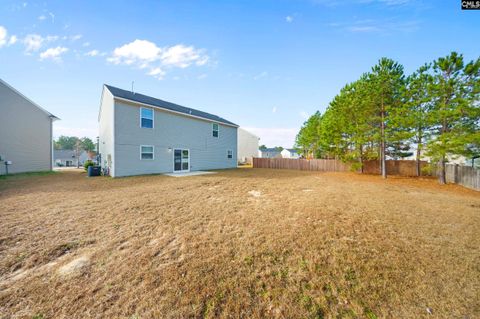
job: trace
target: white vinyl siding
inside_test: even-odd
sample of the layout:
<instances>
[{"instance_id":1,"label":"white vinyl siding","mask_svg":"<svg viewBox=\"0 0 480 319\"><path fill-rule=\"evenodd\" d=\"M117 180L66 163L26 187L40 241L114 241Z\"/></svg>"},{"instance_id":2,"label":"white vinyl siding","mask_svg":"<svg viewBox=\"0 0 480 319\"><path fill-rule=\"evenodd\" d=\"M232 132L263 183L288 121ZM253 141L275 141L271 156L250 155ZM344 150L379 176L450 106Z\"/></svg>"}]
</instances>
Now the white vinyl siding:
<instances>
[{"instance_id":1,"label":"white vinyl siding","mask_svg":"<svg viewBox=\"0 0 480 319\"><path fill-rule=\"evenodd\" d=\"M52 169L52 120L45 111L42 110L22 95L5 83L0 80L0 156L4 160L13 162L8 167L9 173L16 173L38 171L47 171ZM0 162L0 175L5 174L5 161Z\"/></svg>"},{"instance_id":2,"label":"white vinyl siding","mask_svg":"<svg viewBox=\"0 0 480 319\"><path fill-rule=\"evenodd\" d=\"M115 106L115 177L135 175L166 173L173 172L174 149L190 149L190 171L236 168L236 161L227 158L226 150L233 150L233 159L237 157L237 128L218 123L219 128L222 132L217 139L212 137L212 122L172 113L167 111L155 110L154 114L155 130L149 130L140 128L137 122L131 120L138 115L140 107L134 104L116 101ZM149 145L154 146L154 160L140 160L139 145Z\"/></svg>"}]
</instances>

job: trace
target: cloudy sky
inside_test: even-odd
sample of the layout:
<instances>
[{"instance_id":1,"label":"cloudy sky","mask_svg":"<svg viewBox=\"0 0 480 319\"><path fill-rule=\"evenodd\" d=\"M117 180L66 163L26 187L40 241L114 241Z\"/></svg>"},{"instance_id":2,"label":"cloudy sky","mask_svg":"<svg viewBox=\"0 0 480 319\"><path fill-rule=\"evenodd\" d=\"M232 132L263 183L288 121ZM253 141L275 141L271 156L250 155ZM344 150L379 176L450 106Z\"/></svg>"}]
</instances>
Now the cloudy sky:
<instances>
[{"instance_id":1,"label":"cloudy sky","mask_svg":"<svg viewBox=\"0 0 480 319\"><path fill-rule=\"evenodd\" d=\"M431 1L413 0L341 0L169 1L22 1L0 0L0 77L62 120L54 124L54 135L97 136L97 113L103 83L130 90L133 80L135 91L219 115L248 129L260 136L262 145L291 147L298 130L306 118L317 110L323 111L333 97L345 83L356 79L383 55L398 60L409 73L422 64L455 50L464 54L468 60L478 57L480 50L477 33L480 28L480 11L460 11L460 0Z\"/></svg>"}]
</instances>

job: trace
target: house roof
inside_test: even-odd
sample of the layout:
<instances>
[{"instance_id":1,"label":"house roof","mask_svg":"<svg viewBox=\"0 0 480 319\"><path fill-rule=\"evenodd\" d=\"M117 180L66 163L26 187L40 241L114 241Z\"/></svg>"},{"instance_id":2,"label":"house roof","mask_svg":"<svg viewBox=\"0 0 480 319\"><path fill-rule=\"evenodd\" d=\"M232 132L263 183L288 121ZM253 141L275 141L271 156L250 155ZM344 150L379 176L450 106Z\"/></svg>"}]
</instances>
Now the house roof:
<instances>
[{"instance_id":1,"label":"house roof","mask_svg":"<svg viewBox=\"0 0 480 319\"><path fill-rule=\"evenodd\" d=\"M261 150L263 149L260 149L261 152L279 153L282 152L275 148L264 148L266 149Z\"/></svg>"},{"instance_id":2,"label":"house roof","mask_svg":"<svg viewBox=\"0 0 480 319\"><path fill-rule=\"evenodd\" d=\"M125 90L118 88L105 84L105 87L111 92L114 97L144 104L160 108L189 116L200 118L221 123L232 126L238 127L238 125L225 119L215 115L209 113L194 109L182 106L169 102L135 92Z\"/></svg>"},{"instance_id":3,"label":"house roof","mask_svg":"<svg viewBox=\"0 0 480 319\"><path fill-rule=\"evenodd\" d=\"M75 158L75 151L73 150L54 150L54 159L70 159Z\"/></svg>"},{"instance_id":4,"label":"house roof","mask_svg":"<svg viewBox=\"0 0 480 319\"><path fill-rule=\"evenodd\" d=\"M62 149L58 150L54 150L54 159L69 159L76 158L76 151L74 150L65 150ZM95 155L94 156L95 152L88 152L84 150L81 150L79 156L80 157L84 155L85 154L89 159L93 159Z\"/></svg>"},{"instance_id":5,"label":"house roof","mask_svg":"<svg viewBox=\"0 0 480 319\"><path fill-rule=\"evenodd\" d=\"M288 151L292 153L297 153L297 150L293 148L289 148L291 149L285 149Z\"/></svg>"},{"instance_id":6,"label":"house roof","mask_svg":"<svg viewBox=\"0 0 480 319\"><path fill-rule=\"evenodd\" d=\"M58 120L60 119L56 116L47 111L43 108L41 107L30 99L17 90L6 82L1 79L0 78L0 83L27 101L31 104L39 109L43 112L47 114L47 116L51 118L54 122L54 120Z\"/></svg>"}]
</instances>

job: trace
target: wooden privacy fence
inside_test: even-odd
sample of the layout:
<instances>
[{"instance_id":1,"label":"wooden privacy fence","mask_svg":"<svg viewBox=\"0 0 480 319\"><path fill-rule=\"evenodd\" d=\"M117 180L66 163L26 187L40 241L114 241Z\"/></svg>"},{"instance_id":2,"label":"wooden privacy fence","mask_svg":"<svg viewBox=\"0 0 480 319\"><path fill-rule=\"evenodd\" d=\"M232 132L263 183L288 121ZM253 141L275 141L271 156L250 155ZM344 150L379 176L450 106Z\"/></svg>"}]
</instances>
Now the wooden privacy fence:
<instances>
[{"instance_id":1,"label":"wooden privacy fence","mask_svg":"<svg viewBox=\"0 0 480 319\"><path fill-rule=\"evenodd\" d=\"M410 160L387 160L386 165L387 175L410 176L417 176L416 169L416 161ZM363 173L368 174L373 174L380 175L381 173L379 160L371 160L369 161L364 161L363 166ZM427 161L420 161L421 175L423 176L427 176L431 175L430 170L424 169L430 165Z\"/></svg>"},{"instance_id":2,"label":"wooden privacy fence","mask_svg":"<svg viewBox=\"0 0 480 319\"><path fill-rule=\"evenodd\" d=\"M339 160L331 159L296 159L274 158L253 158L253 167L256 168L290 169L302 170L321 171L340 172L347 171L352 171L352 165L349 163L345 163ZM387 175L416 176L416 161L396 161L388 160L386 161ZM364 161L363 166L363 173L368 174L381 174L378 161ZM429 162L421 162L421 167L423 168L427 166Z\"/></svg>"},{"instance_id":3,"label":"wooden privacy fence","mask_svg":"<svg viewBox=\"0 0 480 319\"><path fill-rule=\"evenodd\" d=\"M275 158L253 158L253 168L288 169L314 171L341 172L352 171L352 167L350 163L345 163L339 160L331 159L297 159ZM448 164L446 166L446 179L447 183L456 183L471 189L480 190L480 169L471 167ZM410 176L416 176L416 161L401 160L397 161L393 160L386 160L387 175ZM379 161L365 161L363 164L363 172L367 174L380 174ZM425 176L431 175L430 170L426 169L430 164L425 161L421 161L421 167L422 171L420 175ZM432 171L435 172L435 167ZM438 175L438 168L436 172Z\"/></svg>"},{"instance_id":4,"label":"wooden privacy fence","mask_svg":"<svg viewBox=\"0 0 480 319\"><path fill-rule=\"evenodd\" d=\"M456 165L451 164L447 164L445 169L446 171L446 183L455 183L471 189L480 190L480 170L473 167ZM437 168L437 177L440 171Z\"/></svg>"},{"instance_id":5,"label":"wooden privacy fence","mask_svg":"<svg viewBox=\"0 0 480 319\"><path fill-rule=\"evenodd\" d=\"M317 171L325 171L338 172L351 171L351 165L347 163L343 163L342 161L333 159L313 159L309 160L305 159L272 158L253 158L253 167L256 168L286 169L302 170Z\"/></svg>"}]
</instances>

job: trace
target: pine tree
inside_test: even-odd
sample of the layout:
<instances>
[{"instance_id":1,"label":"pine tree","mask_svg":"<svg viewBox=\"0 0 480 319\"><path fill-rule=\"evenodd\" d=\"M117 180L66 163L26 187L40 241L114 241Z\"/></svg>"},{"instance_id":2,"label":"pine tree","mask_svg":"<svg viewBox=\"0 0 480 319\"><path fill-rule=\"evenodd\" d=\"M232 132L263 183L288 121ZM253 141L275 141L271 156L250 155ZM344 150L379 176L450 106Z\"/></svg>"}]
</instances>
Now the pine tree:
<instances>
[{"instance_id":1,"label":"pine tree","mask_svg":"<svg viewBox=\"0 0 480 319\"><path fill-rule=\"evenodd\" d=\"M372 69L370 76L370 81L371 85L370 92L374 98L373 101L380 130L379 135L379 149L381 173L383 178L387 178L386 165L386 146L390 136L388 135L394 136L392 131L387 125L390 113L401 104L401 98L402 88L404 84L404 77L403 66L393 60L386 58L382 58Z\"/></svg>"}]
</instances>

